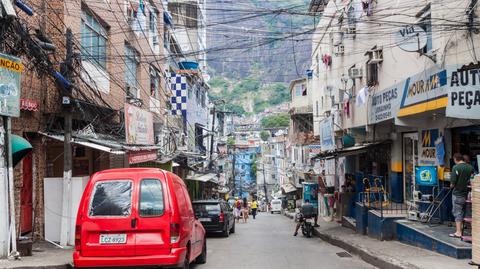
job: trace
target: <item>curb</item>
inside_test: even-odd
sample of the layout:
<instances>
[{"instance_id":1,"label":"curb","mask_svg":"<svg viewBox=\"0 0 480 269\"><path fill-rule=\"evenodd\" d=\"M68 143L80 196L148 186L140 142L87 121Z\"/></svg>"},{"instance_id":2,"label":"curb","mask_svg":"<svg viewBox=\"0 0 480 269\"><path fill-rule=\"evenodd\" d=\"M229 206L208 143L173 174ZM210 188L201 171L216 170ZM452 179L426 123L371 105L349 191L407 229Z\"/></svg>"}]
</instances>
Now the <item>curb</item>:
<instances>
[{"instance_id":1,"label":"curb","mask_svg":"<svg viewBox=\"0 0 480 269\"><path fill-rule=\"evenodd\" d=\"M9 269L71 269L74 267L69 264L64 264L62 265L50 265L32 266L26 266L12 267Z\"/></svg>"},{"instance_id":2,"label":"curb","mask_svg":"<svg viewBox=\"0 0 480 269\"><path fill-rule=\"evenodd\" d=\"M359 256L363 260L368 263L376 267L384 269L421 269L414 265L410 264L406 264L401 261L393 259L384 259L380 257L374 253L367 250L351 244L347 242L323 232L322 232L315 228L313 234L317 237L330 244L336 246L345 250L352 254ZM293 220L293 216L285 215L287 217Z\"/></svg>"}]
</instances>

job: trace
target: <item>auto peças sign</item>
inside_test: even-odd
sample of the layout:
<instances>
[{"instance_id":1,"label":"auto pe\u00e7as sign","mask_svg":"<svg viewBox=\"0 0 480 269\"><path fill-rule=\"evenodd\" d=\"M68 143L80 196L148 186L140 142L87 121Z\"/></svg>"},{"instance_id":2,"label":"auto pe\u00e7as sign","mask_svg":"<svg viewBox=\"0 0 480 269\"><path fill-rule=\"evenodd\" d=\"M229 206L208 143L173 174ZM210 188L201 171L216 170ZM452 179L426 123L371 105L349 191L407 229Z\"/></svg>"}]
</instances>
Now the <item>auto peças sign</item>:
<instances>
[{"instance_id":1,"label":"auto pe\u00e7as sign","mask_svg":"<svg viewBox=\"0 0 480 269\"><path fill-rule=\"evenodd\" d=\"M451 76L448 94L449 100L446 111L447 118L448 117L470 119L480 119L480 64L475 65L463 66L461 68L451 71Z\"/></svg>"}]
</instances>

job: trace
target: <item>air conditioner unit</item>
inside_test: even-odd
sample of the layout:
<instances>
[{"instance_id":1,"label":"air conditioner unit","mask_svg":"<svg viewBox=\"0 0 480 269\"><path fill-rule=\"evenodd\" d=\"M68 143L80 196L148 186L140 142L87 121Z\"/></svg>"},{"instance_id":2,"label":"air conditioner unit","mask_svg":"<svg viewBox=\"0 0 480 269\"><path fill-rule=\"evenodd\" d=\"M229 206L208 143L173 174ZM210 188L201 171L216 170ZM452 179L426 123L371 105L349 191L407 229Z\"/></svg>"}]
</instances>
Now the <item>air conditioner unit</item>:
<instances>
[{"instance_id":1,"label":"air conditioner unit","mask_svg":"<svg viewBox=\"0 0 480 269\"><path fill-rule=\"evenodd\" d=\"M353 67L349 69L348 72L349 77L353 79L358 78L362 78L363 76L363 72L362 68L357 68Z\"/></svg>"},{"instance_id":2,"label":"air conditioner unit","mask_svg":"<svg viewBox=\"0 0 480 269\"><path fill-rule=\"evenodd\" d=\"M334 53L336 56L341 55L343 55L345 51L345 48L343 44L341 44L334 47Z\"/></svg>"},{"instance_id":3,"label":"air conditioner unit","mask_svg":"<svg viewBox=\"0 0 480 269\"><path fill-rule=\"evenodd\" d=\"M356 27L352 26L350 28L349 26L346 30L346 34L351 35L356 35Z\"/></svg>"},{"instance_id":4,"label":"air conditioner unit","mask_svg":"<svg viewBox=\"0 0 480 269\"><path fill-rule=\"evenodd\" d=\"M128 85L126 87L126 91L127 99L135 99L140 97L140 89L136 87Z\"/></svg>"},{"instance_id":5,"label":"air conditioner unit","mask_svg":"<svg viewBox=\"0 0 480 269\"><path fill-rule=\"evenodd\" d=\"M369 63L372 64L377 64L383 62L383 50L379 49L377 50L373 50L370 55L370 59Z\"/></svg>"}]
</instances>

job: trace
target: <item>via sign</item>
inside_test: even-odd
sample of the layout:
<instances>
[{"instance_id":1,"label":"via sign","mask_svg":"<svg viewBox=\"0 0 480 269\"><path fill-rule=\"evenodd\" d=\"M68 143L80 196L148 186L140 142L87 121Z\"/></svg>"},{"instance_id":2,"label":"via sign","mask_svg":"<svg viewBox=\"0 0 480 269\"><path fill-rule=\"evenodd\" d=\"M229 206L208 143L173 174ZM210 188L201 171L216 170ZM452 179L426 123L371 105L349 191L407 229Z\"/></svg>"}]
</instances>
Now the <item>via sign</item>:
<instances>
[{"instance_id":1,"label":"via sign","mask_svg":"<svg viewBox=\"0 0 480 269\"><path fill-rule=\"evenodd\" d=\"M416 52L424 48L427 44L427 34L425 30L419 26L415 25L407 25L399 29L395 34L395 42L402 50L410 52Z\"/></svg>"}]
</instances>

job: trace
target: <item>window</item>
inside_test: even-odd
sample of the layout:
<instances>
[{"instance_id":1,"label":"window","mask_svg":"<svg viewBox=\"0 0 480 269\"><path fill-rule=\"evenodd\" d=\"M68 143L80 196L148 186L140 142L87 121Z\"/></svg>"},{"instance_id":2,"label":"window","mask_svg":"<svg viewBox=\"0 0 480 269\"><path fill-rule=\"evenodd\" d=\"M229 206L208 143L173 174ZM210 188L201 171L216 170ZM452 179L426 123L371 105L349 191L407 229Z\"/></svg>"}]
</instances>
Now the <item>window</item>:
<instances>
[{"instance_id":1,"label":"window","mask_svg":"<svg viewBox=\"0 0 480 269\"><path fill-rule=\"evenodd\" d=\"M296 85L295 88L295 96L302 96L303 90L302 85Z\"/></svg>"},{"instance_id":2,"label":"window","mask_svg":"<svg viewBox=\"0 0 480 269\"><path fill-rule=\"evenodd\" d=\"M137 86L137 73L138 65L139 63L137 58L138 58L136 51L134 49L127 45L125 45L125 77L126 85L129 89L136 88ZM135 90L130 90L130 93L133 97L138 98L138 92Z\"/></svg>"},{"instance_id":3,"label":"window","mask_svg":"<svg viewBox=\"0 0 480 269\"><path fill-rule=\"evenodd\" d=\"M300 85L302 86L302 96L307 96L307 88L305 84Z\"/></svg>"},{"instance_id":4,"label":"window","mask_svg":"<svg viewBox=\"0 0 480 269\"><path fill-rule=\"evenodd\" d=\"M185 26L188 28L197 28L197 20L198 22L197 15L197 10L198 8L196 4L190 4L190 3L185 5L186 11L186 21Z\"/></svg>"},{"instance_id":5,"label":"window","mask_svg":"<svg viewBox=\"0 0 480 269\"><path fill-rule=\"evenodd\" d=\"M82 11L81 28L81 42L82 48L81 53L82 59L96 64L106 70L107 46L107 29L101 25L99 21L97 20L90 14L85 11Z\"/></svg>"},{"instance_id":6,"label":"window","mask_svg":"<svg viewBox=\"0 0 480 269\"><path fill-rule=\"evenodd\" d=\"M139 209L141 217L150 217L159 216L163 215L164 211L164 205L163 190L161 182L157 179L142 179L140 186L140 209Z\"/></svg>"},{"instance_id":7,"label":"window","mask_svg":"<svg viewBox=\"0 0 480 269\"><path fill-rule=\"evenodd\" d=\"M131 213L131 211L132 182L128 181L105 181L103 182L99 182L95 185L89 211L89 216L129 216Z\"/></svg>"},{"instance_id":8,"label":"window","mask_svg":"<svg viewBox=\"0 0 480 269\"><path fill-rule=\"evenodd\" d=\"M417 25L424 29L427 35L427 43L423 50L423 53L427 53L433 49L432 34L431 10L431 9L430 5L429 3L422 11L417 14L417 17L420 19Z\"/></svg>"},{"instance_id":9,"label":"window","mask_svg":"<svg viewBox=\"0 0 480 269\"><path fill-rule=\"evenodd\" d=\"M366 67L367 73L367 85L370 86L374 86L378 84L378 65L376 64L367 64L367 69Z\"/></svg>"},{"instance_id":10,"label":"window","mask_svg":"<svg viewBox=\"0 0 480 269\"><path fill-rule=\"evenodd\" d=\"M160 78L158 70L153 66L150 66L150 92L151 96L155 98L155 99L159 99L159 90Z\"/></svg>"}]
</instances>

